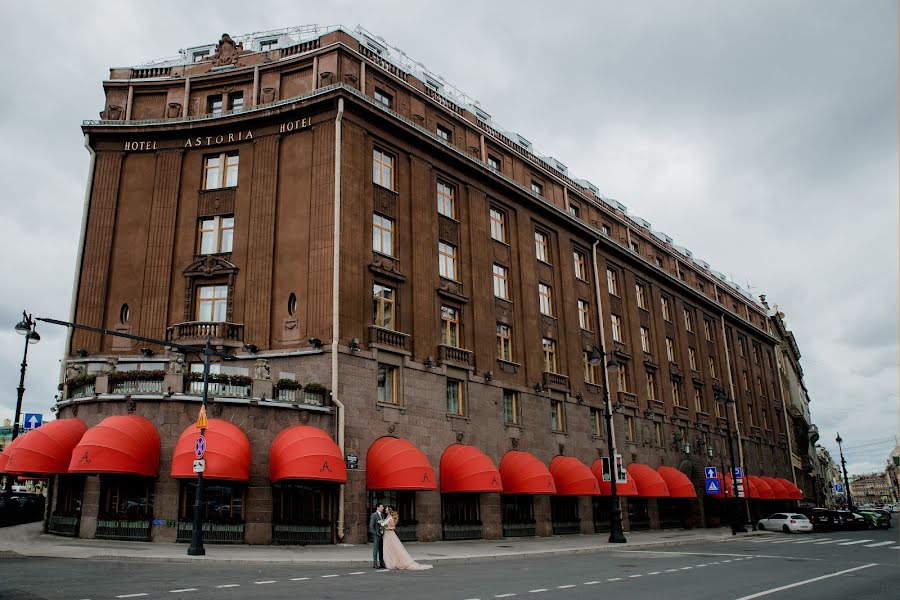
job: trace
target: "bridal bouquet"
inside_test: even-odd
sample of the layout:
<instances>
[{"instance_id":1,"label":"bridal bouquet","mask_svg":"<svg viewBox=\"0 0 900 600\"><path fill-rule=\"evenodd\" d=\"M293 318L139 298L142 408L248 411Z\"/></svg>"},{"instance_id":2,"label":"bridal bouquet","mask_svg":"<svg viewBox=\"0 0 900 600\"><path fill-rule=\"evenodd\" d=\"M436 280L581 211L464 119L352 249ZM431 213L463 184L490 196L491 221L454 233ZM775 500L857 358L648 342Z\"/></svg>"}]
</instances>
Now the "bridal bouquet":
<instances>
[{"instance_id":1,"label":"bridal bouquet","mask_svg":"<svg viewBox=\"0 0 900 600\"><path fill-rule=\"evenodd\" d=\"M386 517L385 519L379 520L377 523L381 531L384 532L386 529L388 524L388 520Z\"/></svg>"}]
</instances>

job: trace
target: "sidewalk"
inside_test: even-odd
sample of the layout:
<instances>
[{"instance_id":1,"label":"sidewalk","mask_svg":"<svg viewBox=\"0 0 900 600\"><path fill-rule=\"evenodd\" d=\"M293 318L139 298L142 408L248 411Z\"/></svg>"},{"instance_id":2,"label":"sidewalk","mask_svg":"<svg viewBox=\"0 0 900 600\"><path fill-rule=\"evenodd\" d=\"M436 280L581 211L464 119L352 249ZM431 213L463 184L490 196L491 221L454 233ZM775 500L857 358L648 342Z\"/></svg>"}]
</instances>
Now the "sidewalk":
<instances>
[{"instance_id":1,"label":"sidewalk","mask_svg":"<svg viewBox=\"0 0 900 600\"><path fill-rule=\"evenodd\" d=\"M97 559L150 562L184 562L207 561L226 563L268 563L301 564L362 565L371 563L371 545L290 546L206 545L206 556L190 557L186 555L187 544L128 542L60 537L41 533L41 522L0 529L0 556L12 555L74 559ZM733 538L728 528L710 529L650 531L627 533L628 544L608 544L608 534L555 536L543 538L524 538L443 542L407 543L406 547L414 559L431 562L511 558L525 556L538 557L556 555L660 548L695 543L713 543ZM740 536L760 535L752 532Z\"/></svg>"}]
</instances>

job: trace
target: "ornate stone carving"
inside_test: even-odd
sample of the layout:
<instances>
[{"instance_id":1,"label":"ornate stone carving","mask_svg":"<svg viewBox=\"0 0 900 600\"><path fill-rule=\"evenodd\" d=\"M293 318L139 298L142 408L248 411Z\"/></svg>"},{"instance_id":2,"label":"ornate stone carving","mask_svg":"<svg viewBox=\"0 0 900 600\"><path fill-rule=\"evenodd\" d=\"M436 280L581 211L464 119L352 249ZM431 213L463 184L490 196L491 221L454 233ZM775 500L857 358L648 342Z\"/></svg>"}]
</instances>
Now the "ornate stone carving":
<instances>
[{"instance_id":1,"label":"ornate stone carving","mask_svg":"<svg viewBox=\"0 0 900 600\"><path fill-rule=\"evenodd\" d=\"M260 96L260 104L267 104L275 101L276 90L272 87L267 87L262 89Z\"/></svg>"},{"instance_id":2,"label":"ornate stone carving","mask_svg":"<svg viewBox=\"0 0 900 600\"><path fill-rule=\"evenodd\" d=\"M310 419L310 415L309 411L304 410L303 412L302 410L299 416L301 423L306 424L308 423Z\"/></svg>"},{"instance_id":3,"label":"ornate stone carving","mask_svg":"<svg viewBox=\"0 0 900 600\"><path fill-rule=\"evenodd\" d=\"M564 455L565 453L565 444L558 444L558 454L560 455Z\"/></svg>"},{"instance_id":4,"label":"ornate stone carving","mask_svg":"<svg viewBox=\"0 0 900 600\"><path fill-rule=\"evenodd\" d=\"M511 447L513 450L517 450L518 448L519 443L519 439L517 438L510 438L510 443Z\"/></svg>"},{"instance_id":5,"label":"ornate stone carving","mask_svg":"<svg viewBox=\"0 0 900 600\"><path fill-rule=\"evenodd\" d=\"M226 320L231 320L233 313L233 302L235 281L238 268L232 263L221 256L211 255L206 255L192 262L183 272L185 279L185 291L184 320L189 322L192 318L193 296L193 279L220 277L226 278L228 290L228 295L226 311Z\"/></svg>"},{"instance_id":6,"label":"ornate stone carving","mask_svg":"<svg viewBox=\"0 0 900 600\"><path fill-rule=\"evenodd\" d=\"M77 403L72 405L72 415L73 417L77 417L79 410L79 406Z\"/></svg>"},{"instance_id":7,"label":"ornate stone carving","mask_svg":"<svg viewBox=\"0 0 900 600\"><path fill-rule=\"evenodd\" d=\"M243 52L243 43L236 44L227 33L223 34L215 49L215 53L212 58L214 66L223 66L237 63L239 55Z\"/></svg>"},{"instance_id":8,"label":"ornate stone carving","mask_svg":"<svg viewBox=\"0 0 900 600\"><path fill-rule=\"evenodd\" d=\"M179 103L173 102L168 104L166 114L167 118L176 118L181 116L182 112L182 105Z\"/></svg>"},{"instance_id":9,"label":"ornate stone carving","mask_svg":"<svg viewBox=\"0 0 900 600\"><path fill-rule=\"evenodd\" d=\"M110 120L121 120L123 113L123 108L118 105L110 105L106 112L106 118Z\"/></svg>"},{"instance_id":10,"label":"ornate stone carving","mask_svg":"<svg viewBox=\"0 0 900 600\"><path fill-rule=\"evenodd\" d=\"M389 434L393 434L396 428L396 424L394 423L390 423L388 426L387 430Z\"/></svg>"},{"instance_id":11,"label":"ornate stone carving","mask_svg":"<svg viewBox=\"0 0 900 600\"><path fill-rule=\"evenodd\" d=\"M168 357L168 361L166 371L168 375L184 375L186 372L185 356L180 353L173 353Z\"/></svg>"},{"instance_id":12,"label":"ornate stone carving","mask_svg":"<svg viewBox=\"0 0 900 600\"><path fill-rule=\"evenodd\" d=\"M189 115L198 115L200 111L200 102L199 98L195 98L190 101L189 110Z\"/></svg>"},{"instance_id":13,"label":"ornate stone carving","mask_svg":"<svg viewBox=\"0 0 900 600\"><path fill-rule=\"evenodd\" d=\"M136 409L136 403L130 396L126 402L126 410L128 414L134 414L134 413Z\"/></svg>"},{"instance_id":14,"label":"ornate stone carving","mask_svg":"<svg viewBox=\"0 0 900 600\"><path fill-rule=\"evenodd\" d=\"M413 118L417 124L421 125L424 123L425 119L424 115L419 114L415 114L414 113Z\"/></svg>"},{"instance_id":15,"label":"ornate stone carving","mask_svg":"<svg viewBox=\"0 0 900 600\"><path fill-rule=\"evenodd\" d=\"M355 87L357 86L358 78L356 75L347 73L343 77L344 82Z\"/></svg>"},{"instance_id":16,"label":"ornate stone carving","mask_svg":"<svg viewBox=\"0 0 900 600\"><path fill-rule=\"evenodd\" d=\"M118 358L112 356L107 358L105 364L100 369L101 374L107 374L115 372L117 368Z\"/></svg>"},{"instance_id":17,"label":"ornate stone carving","mask_svg":"<svg viewBox=\"0 0 900 600\"><path fill-rule=\"evenodd\" d=\"M334 84L334 73L329 71L322 71L319 76L321 81L321 85L326 86Z\"/></svg>"},{"instance_id":18,"label":"ornate stone carving","mask_svg":"<svg viewBox=\"0 0 900 600\"><path fill-rule=\"evenodd\" d=\"M464 437L464 432L460 431L456 433L456 442L460 444L462 444Z\"/></svg>"},{"instance_id":19,"label":"ornate stone carving","mask_svg":"<svg viewBox=\"0 0 900 600\"><path fill-rule=\"evenodd\" d=\"M457 245L459 244L459 227L458 223L448 218L441 216L439 219L439 238L450 243Z\"/></svg>"},{"instance_id":20,"label":"ornate stone carving","mask_svg":"<svg viewBox=\"0 0 900 600\"><path fill-rule=\"evenodd\" d=\"M268 360L260 358L255 361L253 379L260 380L271 381L271 368Z\"/></svg>"},{"instance_id":21,"label":"ornate stone carving","mask_svg":"<svg viewBox=\"0 0 900 600\"><path fill-rule=\"evenodd\" d=\"M223 412L223 406L221 403L211 402L210 405L210 415L215 418L217 418L221 416Z\"/></svg>"},{"instance_id":22,"label":"ornate stone carving","mask_svg":"<svg viewBox=\"0 0 900 600\"><path fill-rule=\"evenodd\" d=\"M82 363L68 363L66 369L66 379L70 379L76 377L85 373L85 365Z\"/></svg>"}]
</instances>

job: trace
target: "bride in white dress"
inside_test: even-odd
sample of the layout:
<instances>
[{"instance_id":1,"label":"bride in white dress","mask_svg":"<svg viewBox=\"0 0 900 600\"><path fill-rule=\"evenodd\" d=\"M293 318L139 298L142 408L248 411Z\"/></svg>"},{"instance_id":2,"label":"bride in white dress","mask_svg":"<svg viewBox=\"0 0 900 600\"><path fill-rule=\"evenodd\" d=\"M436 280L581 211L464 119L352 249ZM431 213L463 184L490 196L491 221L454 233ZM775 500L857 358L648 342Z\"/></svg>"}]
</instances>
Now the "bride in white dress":
<instances>
[{"instance_id":1,"label":"bride in white dress","mask_svg":"<svg viewBox=\"0 0 900 600\"><path fill-rule=\"evenodd\" d=\"M390 570L422 570L431 569L434 565L420 564L414 561L406 550L396 533L395 529L398 522L397 513L392 508L387 509L388 516L384 535L383 555L386 566Z\"/></svg>"}]
</instances>

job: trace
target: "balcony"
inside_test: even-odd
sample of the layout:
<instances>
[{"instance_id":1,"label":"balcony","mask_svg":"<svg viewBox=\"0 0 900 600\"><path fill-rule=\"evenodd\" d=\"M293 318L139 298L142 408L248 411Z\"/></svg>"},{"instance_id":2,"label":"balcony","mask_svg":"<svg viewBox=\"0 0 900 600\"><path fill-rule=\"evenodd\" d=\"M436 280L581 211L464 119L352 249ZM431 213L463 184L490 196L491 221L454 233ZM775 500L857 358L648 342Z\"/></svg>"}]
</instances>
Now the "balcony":
<instances>
[{"instance_id":1,"label":"balcony","mask_svg":"<svg viewBox=\"0 0 900 600\"><path fill-rule=\"evenodd\" d=\"M634 408L638 408L638 396L634 393L619 391L618 394L618 403L624 406L629 406Z\"/></svg>"},{"instance_id":2,"label":"balcony","mask_svg":"<svg viewBox=\"0 0 900 600\"><path fill-rule=\"evenodd\" d=\"M472 367L472 352L462 348L444 345L438 345L439 360L441 364L448 364L452 366L460 366L471 369Z\"/></svg>"},{"instance_id":3,"label":"balcony","mask_svg":"<svg viewBox=\"0 0 900 600\"><path fill-rule=\"evenodd\" d=\"M168 327L166 333L166 341L186 344L204 344L208 338L214 347L225 347L242 348L244 341L244 324L221 322L190 321L176 324Z\"/></svg>"},{"instance_id":4,"label":"balcony","mask_svg":"<svg viewBox=\"0 0 900 600\"><path fill-rule=\"evenodd\" d=\"M808 432L809 438L811 444L815 445L820 438L818 427L814 424L809 427Z\"/></svg>"},{"instance_id":5,"label":"balcony","mask_svg":"<svg viewBox=\"0 0 900 600\"><path fill-rule=\"evenodd\" d=\"M376 326L369 326L369 341L370 345L399 350L405 352L409 352L410 340L410 335L408 334Z\"/></svg>"},{"instance_id":6,"label":"balcony","mask_svg":"<svg viewBox=\"0 0 900 600\"><path fill-rule=\"evenodd\" d=\"M543 371L543 385L545 388L554 389L565 391L569 390L569 379L567 376L557 373L547 371Z\"/></svg>"}]
</instances>

